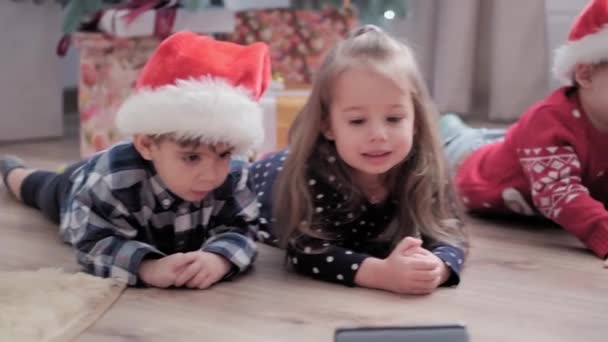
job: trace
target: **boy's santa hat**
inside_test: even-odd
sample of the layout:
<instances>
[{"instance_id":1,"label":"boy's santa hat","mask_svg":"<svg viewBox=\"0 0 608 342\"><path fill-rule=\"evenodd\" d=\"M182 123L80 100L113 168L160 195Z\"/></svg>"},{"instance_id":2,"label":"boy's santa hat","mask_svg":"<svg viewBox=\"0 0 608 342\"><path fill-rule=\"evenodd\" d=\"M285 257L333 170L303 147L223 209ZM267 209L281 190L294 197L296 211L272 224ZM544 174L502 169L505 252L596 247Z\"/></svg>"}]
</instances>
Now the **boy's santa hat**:
<instances>
[{"instance_id":1,"label":"boy's santa hat","mask_svg":"<svg viewBox=\"0 0 608 342\"><path fill-rule=\"evenodd\" d=\"M136 85L134 93L125 101L117 112L116 125L121 132L131 135L137 133L154 135L171 134L177 138L196 139L209 143L226 143L234 147L236 153L244 153L262 142L264 133L262 118L262 109L258 101L270 83L270 62L268 48L264 43L257 43L247 46L214 40L213 38L184 31L173 34L162 42L142 70Z\"/></svg>"},{"instance_id":2,"label":"boy's santa hat","mask_svg":"<svg viewBox=\"0 0 608 342\"><path fill-rule=\"evenodd\" d=\"M554 57L553 72L557 79L564 85L573 85L575 66L580 63L587 64L593 64L604 61L608 61L608 0L591 0L575 20L568 38L568 42L557 49Z\"/></svg>"}]
</instances>

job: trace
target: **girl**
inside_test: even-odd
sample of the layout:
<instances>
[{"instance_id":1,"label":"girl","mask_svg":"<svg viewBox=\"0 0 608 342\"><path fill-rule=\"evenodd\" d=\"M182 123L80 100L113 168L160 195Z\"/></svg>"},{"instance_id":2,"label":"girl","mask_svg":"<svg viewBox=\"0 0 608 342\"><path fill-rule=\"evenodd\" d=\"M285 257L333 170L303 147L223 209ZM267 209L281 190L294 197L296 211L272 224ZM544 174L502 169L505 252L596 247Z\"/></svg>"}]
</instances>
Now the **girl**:
<instances>
[{"instance_id":1,"label":"girl","mask_svg":"<svg viewBox=\"0 0 608 342\"><path fill-rule=\"evenodd\" d=\"M318 279L409 294L428 294L440 285L458 285L465 254L466 240L445 170L442 151L434 125L436 114L410 49L374 26L365 26L333 48L321 67L307 103L295 120L289 134L290 148L251 165L253 188L260 200L262 232L259 237L264 242L287 247L288 262L298 271Z\"/></svg>"}]
</instances>

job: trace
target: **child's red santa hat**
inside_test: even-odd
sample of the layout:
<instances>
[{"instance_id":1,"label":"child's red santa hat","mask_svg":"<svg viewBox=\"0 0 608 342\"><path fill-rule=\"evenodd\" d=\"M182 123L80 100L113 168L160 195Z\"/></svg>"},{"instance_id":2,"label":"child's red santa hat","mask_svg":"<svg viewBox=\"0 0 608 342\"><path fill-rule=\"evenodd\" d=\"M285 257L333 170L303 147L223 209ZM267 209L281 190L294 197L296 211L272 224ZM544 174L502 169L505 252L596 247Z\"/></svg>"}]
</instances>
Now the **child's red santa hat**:
<instances>
[{"instance_id":1,"label":"child's red santa hat","mask_svg":"<svg viewBox=\"0 0 608 342\"><path fill-rule=\"evenodd\" d=\"M576 19L571 29L567 43L556 50L553 67L554 74L561 83L565 85L573 85L575 66L580 63L587 64L592 64L604 61L608 61L608 0L591 0L586 6Z\"/></svg>"},{"instance_id":2,"label":"child's red santa hat","mask_svg":"<svg viewBox=\"0 0 608 342\"><path fill-rule=\"evenodd\" d=\"M137 133L155 135L172 134L177 138L194 138L209 143L226 143L234 147L236 153L244 153L262 142L264 134L262 118L262 109L258 101L270 83L270 62L268 48L265 44L259 42L245 47L234 43L217 41L212 38L185 31L173 34L161 43L142 70L136 85L135 92L125 101L117 112L116 125L124 134L133 134Z\"/></svg>"}]
</instances>

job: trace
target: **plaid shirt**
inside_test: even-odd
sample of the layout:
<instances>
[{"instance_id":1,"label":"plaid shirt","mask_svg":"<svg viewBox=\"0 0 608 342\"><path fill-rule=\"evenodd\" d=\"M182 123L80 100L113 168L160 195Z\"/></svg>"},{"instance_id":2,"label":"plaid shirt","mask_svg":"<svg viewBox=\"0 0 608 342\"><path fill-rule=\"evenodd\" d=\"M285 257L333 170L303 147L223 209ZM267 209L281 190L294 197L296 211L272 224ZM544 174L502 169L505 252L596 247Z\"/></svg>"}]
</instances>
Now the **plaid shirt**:
<instances>
[{"instance_id":1,"label":"plaid shirt","mask_svg":"<svg viewBox=\"0 0 608 342\"><path fill-rule=\"evenodd\" d=\"M62 208L60 232L62 238L77 249L77 259L86 271L100 277L118 278L133 286L139 283L138 272L141 262L145 259L153 259L180 252L187 252L199 250L217 254L229 260L234 266L226 278L249 268L258 253L253 238L257 232L258 210L256 196L247 187L248 172L243 163L234 163L225 182L211 193L200 203L187 202L172 194L163 184L151 163L142 158L131 143L123 143L94 156L72 174L71 179L73 185Z\"/></svg>"}]
</instances>

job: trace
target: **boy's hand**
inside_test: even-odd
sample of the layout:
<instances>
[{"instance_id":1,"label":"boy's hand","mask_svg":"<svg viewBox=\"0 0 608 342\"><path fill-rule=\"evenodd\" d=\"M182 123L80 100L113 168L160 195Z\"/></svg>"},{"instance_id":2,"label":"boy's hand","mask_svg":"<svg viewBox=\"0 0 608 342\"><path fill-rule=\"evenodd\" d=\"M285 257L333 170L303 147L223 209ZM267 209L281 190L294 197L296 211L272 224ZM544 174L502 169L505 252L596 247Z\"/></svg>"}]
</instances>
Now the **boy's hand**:
<instances>
[{"instance_id":1,"label":"boy's hand","mask_svg":"<svg viewBox=\"0 0 608 342\"><path fill-rule=\"evenodd\" d=\"M223 278L228 273L232 267L232 264L224 258L216 254L199 251L187 253L186 255L193 258L193 260L179 275L176 279L173 285L177 287L185 286L191 288L206 289Z\"/></svg>"},{"instance_id":2,"label":"boy's hand","mask_svg":"<svg viewBox=\"0 0 608 342\"><path fill-rule=\"evenodd\" d=\"M141 264L139 270L139 276L144 283L151 286L162 288L173 286L177 278L189 264L193 262L195 258L194 256L182 253L175 253L159 259L153 260L144 260Z\"/></svg>"}]
</instances>

